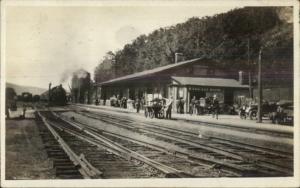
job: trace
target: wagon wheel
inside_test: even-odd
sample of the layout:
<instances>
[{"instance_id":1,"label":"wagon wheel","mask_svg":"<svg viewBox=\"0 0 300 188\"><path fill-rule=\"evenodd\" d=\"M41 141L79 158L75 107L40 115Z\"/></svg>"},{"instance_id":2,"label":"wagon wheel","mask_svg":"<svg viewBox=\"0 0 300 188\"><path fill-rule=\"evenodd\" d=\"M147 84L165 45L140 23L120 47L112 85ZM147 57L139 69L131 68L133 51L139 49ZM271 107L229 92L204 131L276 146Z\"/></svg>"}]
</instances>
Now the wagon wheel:
<instances>
[{"instance_id":1,"label":"wagon wheel","mask_svg":"<svg viewBox=\"0 0 300 188\"><path fill-rule=\"evenodd\" d=\"M159 114L159 118L163 119L164 117L164 111L160 111Z\"/></svg>"},{"instance_id":2,"label":"wagon wheel","mask_svg":"<svg viewBox=\"0 0 300 188\"><path fill-rule=\"evenodd\" d=\"M152 118L154 117L154 112L152 108L150 111L149 109L149 117Z\"/></svg>"},{"instance_id":3,"label":"wagon wheel","mask_svg":"<svg viewBox=\"0 0 300 188\"><path fill-rule=\"evenodd\" d=\"M250 120L256 119L257 113L253 111L251 111L249 112Z\"/></svg>"}]
</instances>

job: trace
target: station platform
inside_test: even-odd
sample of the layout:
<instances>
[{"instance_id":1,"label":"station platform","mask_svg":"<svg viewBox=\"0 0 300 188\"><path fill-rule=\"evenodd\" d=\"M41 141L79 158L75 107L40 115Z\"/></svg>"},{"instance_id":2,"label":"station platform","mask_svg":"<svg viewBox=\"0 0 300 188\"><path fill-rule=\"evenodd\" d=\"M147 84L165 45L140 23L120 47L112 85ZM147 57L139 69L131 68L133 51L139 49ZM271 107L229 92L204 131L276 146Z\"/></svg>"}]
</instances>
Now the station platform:
<instances>
[{"instance_id":1,"label":"station platform","mask_svg":"<svg viewBox=\"0 0 300 188\"><path fill-rule=\"evenodd\" d=\"M218 119L212 118L212 116L210 115L201 115L179 114L175 112L175 114L173 111L172 116L173 119L187 121L193 123L205 123L218 124L224 126L238 127L249 128L253 129L269 131L282 133L293 134L294 132L294 126L272 124L270 120L264 118L262 122L263 123L257 123L256 120L242 119L237 115L222 115L224 114L219 115ZM139 116L144 116L144 112L142 109L138 114L135 109L126 109L117 107L105 106L97 105L99 106L93 105L81 104L79 105L92 108L96 108L115 111L126 113L130 113Z\"/></svg>"}]
</instances>

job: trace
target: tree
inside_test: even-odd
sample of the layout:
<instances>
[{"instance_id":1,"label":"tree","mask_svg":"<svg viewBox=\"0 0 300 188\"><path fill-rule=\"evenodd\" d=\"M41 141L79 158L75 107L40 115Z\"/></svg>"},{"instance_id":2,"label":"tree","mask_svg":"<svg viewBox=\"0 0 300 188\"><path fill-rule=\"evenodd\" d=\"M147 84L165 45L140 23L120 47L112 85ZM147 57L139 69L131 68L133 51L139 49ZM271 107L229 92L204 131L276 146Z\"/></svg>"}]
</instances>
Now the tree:
<instances>
[{"instance_id":1,"label":"tree","mask_svg":"<svg viewBox=\"0 0 300 188\"><path fill-rule=\"evenodd\" d=\"M186 59L190 59L202 57L206 57L217 63L217 66L230 67L242 69L249 69L256 63L258 54L264 34L273 29L286 27L286 21L280 18L279 13L282 8L274 7L247 7L245 8L237 9L224 13L209 17L199 18L194 17L187 20L186 22L163 28L159 28L148 35L142 35L138 37L131 43L125 45L123 49L119 50L114 53L110 52L111 56L105 55L95 70L95 82L102 82L114 78L157 67L174 63L175 53L179 52L183 54ZM290 53L293 49L286 45L286 48L272 48L270 53L286 54L291 57ZM271 60L269 66L277 67L280 62ZM248 63L248 45L249 47L249 55L250 63ZM282 37L283 41L286 36L283 33ZM287 31L292 33L292 30Z\"/></svg>"},{"instance_id":2,"label":"tree","mask_svg":"<svg viewBox=\"0 0 300 188\"><path fill-rule=\"evenodd\" d=\"M115 55L113 52L109 51L110 52L107 52L105 56L104 56L102 60L95 69L94 74L94 80L97 82L102 82L106 80L108 80L115 77Z\"/></svg>"},{"instance_id":3,"label":"tree","mask_svg":"<svg viewBox=\"0 0 300 188\"><path fill-rule=\"evenodd\" d=\"M14 89L9 87L7 87L6 90L6 100L14 100L17 94L16 93Z\"/></svg>"}]
</instances>

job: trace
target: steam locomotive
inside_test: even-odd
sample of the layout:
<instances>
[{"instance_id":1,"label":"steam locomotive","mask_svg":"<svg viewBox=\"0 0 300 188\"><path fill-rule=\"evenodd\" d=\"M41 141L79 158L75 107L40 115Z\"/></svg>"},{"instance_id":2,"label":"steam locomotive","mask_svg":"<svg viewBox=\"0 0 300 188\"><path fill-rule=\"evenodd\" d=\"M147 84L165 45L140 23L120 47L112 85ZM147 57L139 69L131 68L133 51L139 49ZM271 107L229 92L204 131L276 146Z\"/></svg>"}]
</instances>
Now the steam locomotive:
<instances>
[{"instance_id":1,"label":"steam locomotive","mask_svg":"<svg viewBox=\"0 0 300 188\"><path fill-rule=\"evenodd\" d=\"M61 86L63 85L58 85L43 93L42 93L40 97L41 101L48 102L49 102L50 105L59 106L63 106L67 104L67 93L63 87ZM49 96L49 92L50 90L50 94ZM49 99L50 96L50 101Z\"/></svg>"}]
</instances>

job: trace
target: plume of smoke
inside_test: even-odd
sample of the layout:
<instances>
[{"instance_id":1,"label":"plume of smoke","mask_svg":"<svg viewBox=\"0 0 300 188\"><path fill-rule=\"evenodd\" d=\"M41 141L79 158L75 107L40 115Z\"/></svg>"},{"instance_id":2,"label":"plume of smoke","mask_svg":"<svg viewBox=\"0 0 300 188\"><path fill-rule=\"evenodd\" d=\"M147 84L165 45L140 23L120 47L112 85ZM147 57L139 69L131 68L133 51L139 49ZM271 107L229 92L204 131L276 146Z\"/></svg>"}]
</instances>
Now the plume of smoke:
<instances>
[{"instance_id":1,"label":"plume of smoke","mask_svg":"<svg viewBox=\"0 0 300 188\"><path fill-rule=\"evenodd\" d=\"M87 77L89 73L83 69L80 69L76 71L73 73L73 76L77 76L77 78L87 78Z\"/></svg>"},{"instance_id":2,"label":"plume of smoke","mask_svg":"<svg viewBox=\"0 0 300 188\"><path fill-rule=\"evenodd\" d=\"M73 72L76 70L68 69L66 71L65 69L61 76L60 81L60 83L64 83L70 79L73 74Z\"/></svg>"},{"instance_id":3,"label":"plume of smoke","mask_svg":"<svg viewBox=\"0 0 300 188\"><path fill-rule=\"evenodd\" d=\"M79 69L68 69L64 70L64 71L61 76L60 81L60 83L66 83L66 82L71 80L72 76L76 76L78 78L85 78L87 77L89 73L83 69L81 68Z\"/></svg>"}]
</instances>

